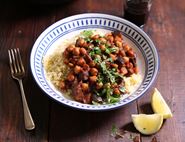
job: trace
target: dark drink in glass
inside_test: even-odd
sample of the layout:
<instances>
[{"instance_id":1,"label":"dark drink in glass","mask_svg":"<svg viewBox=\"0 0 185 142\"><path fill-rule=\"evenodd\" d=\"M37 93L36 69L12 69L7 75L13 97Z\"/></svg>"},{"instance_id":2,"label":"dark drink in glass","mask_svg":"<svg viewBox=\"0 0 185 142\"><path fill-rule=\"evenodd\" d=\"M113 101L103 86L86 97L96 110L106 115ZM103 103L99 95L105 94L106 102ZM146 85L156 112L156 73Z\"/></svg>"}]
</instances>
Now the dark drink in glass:
<instances>
[{"instance_id":1,"label":"dark drink in glass","mask_svg":"<svg viewBox=\"0 0 185 142\"><path fill-rule=\"evenodd\" d=\"M140 27L141 27L146 23L150 10L152 4L151 0L126 0L126 2L124 14L124 18L130 21Z\"/></svg>"}]
</instances>

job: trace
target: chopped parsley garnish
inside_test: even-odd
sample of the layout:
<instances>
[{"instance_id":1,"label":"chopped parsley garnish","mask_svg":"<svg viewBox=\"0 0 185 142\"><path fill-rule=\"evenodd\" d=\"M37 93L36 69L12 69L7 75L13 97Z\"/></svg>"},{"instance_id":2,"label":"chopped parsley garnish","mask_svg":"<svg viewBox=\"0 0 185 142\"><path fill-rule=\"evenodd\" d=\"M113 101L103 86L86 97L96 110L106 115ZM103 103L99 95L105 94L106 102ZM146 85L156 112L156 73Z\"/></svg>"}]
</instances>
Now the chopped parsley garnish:
<instances>
[{"instance_id":1,"label":"chopped parsley garnish","mask_svg":"<svg viewBox=\"0 0 185 142\"><path fill-rule=\"evenodd\" d=\"M116 124L113 124L111 130L111 136L114 136L115 137L117 133L118 129L115 125Z\"/></svg>"},{"instance_id":2,"label":"chopped parsley garnish","mask_svg":"<svg viewBox=\"0 0 185 142\"><path fill-rule=\"evenodd\" d=\"M115 47L110 47L112 48L107 47L105 51L105 53L110 54L117 51L118 49Z\"/></svg>"},{"instance_id":3,"label":"chopped parsley garnish","mask_svg":"<svg viewBox=\"0 0 185 142\"><path fill-rule=\"evenodd\" d=\"M85 30L81 33L81 37L82 36L85 38L91 37L93 35L93 31L91 30Z\"/></svg>"}]
</instances>

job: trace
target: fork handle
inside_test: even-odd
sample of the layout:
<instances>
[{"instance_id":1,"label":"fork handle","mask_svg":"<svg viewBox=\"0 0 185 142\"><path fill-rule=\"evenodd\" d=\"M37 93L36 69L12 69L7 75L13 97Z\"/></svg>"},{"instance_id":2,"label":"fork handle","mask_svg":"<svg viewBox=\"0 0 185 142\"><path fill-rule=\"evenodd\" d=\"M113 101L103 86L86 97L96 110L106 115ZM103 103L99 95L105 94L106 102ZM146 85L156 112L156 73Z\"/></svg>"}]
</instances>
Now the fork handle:
<instances>
[{"instance_id":1,"label":"fork handle","mask_svg":"<svg viewBox=\"0 0 185 142\"><path fill-rule=\"evenodd\" d=\"M35 125L30 112L26 99L23 86L22 79L19 79L18 81L20 86L22 101L23 105L24 117L25 129L27 130L31 130L35 128Z\"/></svg>"}]
</instances>

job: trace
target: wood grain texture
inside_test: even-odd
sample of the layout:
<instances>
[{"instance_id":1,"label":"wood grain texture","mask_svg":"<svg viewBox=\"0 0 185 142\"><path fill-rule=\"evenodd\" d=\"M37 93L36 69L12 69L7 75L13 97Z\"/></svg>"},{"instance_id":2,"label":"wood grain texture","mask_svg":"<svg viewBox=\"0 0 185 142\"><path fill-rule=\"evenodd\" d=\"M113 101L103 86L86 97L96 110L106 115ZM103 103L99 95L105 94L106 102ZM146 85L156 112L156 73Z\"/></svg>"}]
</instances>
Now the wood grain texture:
<instances>
[{"instance_id":1,"label":"wood grain texture","mask_svg":"<svg viewBox=\"0 0 185 142\"><path fill-rule=\"evenodd\" d=\"M29 60L30 52L35 40L41 33L45 29L54 22L71 15L89 12L97 12L115 15L123 18L123 8L124 0L73 0L63 3L62 1L56 0L52 3L48 0L39 2L18 0L19 1L8 0L10 1L2 1L0 5L0 142L45 142L49 141L54 142L106 142L133 142L129 139L129 135L119 139L116 139L110 135L113 124L122 130L126 130L139 137L141 142L150 142L155 135L159 142L184 142L185 137L184 133L185 129L185 111L184 107L185 103L185 89L184 85L185 81L185 63L183 60L185 53L185 30L184 26L185 22L185 2L180 0L172 1L174 0L157 0L153 1L151 12L147 23L144 29L154 42L160 55L160 71L157 80L153 86L158 88L173 111L174 117L165 121L162 128L157 134L150 136L143 136L138 133L131 122L130 114L137 113L153 113L150 104L152 88L147 92L145 96L136 101L117 110L105 112L87 112L74 110L57 103L46 96L36 84L31 74ZM36 130L29 132L24 129L24 125L21 98L17 82L11 78L9 68L7 50L11 48L20 48L26 71L26 76L23 82L29 106L36 124Z\"/></svg>"},{"instance_id":2,"label":"wood grain texture","mask_svg":"<svg viewBox=\"0 0 185 142\"><path fill-rule=\"evenodd\" d=\"M185 47L184 49L185 41L184 39L185 35L185 31L184 27L185 21L185 3L183 3L179 0L175 1L165 0L166 1L155 0L152 6L152 10L147 24L145 30L149 35L154 42L158 50L160 57L160 71L158 75L156 82L153 87L157 87L169 105L173 112L174 117L165 121L162 128L156 135L157 139L162 142L166 141L183 142L185 138L184 134L185 128L184 117L185 119L185 111L183 107L185 100L184 95L185 91L184 87L185 79L184 73L185 69L185 63L183 60L185 53ZM145 106L150 102L152 90L145 96L139 100L140 112L146 111L150 112L150 110L146 110ZM142 141L146 142L150 141L151 137L142 137Z\"/></svg>"},{"instance_id":3,"label":"wood grain texture","mask_svg":"<svg viewBox=\"0 0 185 142\"><path fill-rule=\"evenodd\" d=\"M49 106L49 100L38 87L32 77L30 69L29 58L31 49L33 44L35 40L41 32L53 22L53 14L47 14L47 18L46 17L46 12L45 15L34 15L37 13L32 13L30 7L25 7L28 5L15 5L15 10L12 5L10 5L10 8L7 8L8 13L1 13L3 20L0 24L1 30L0 45L1 43L0 62L0 78L1 76L0 83L0 119L0 141L4 142L11 141L9 142L16 141L18 142L23 141L48 141L48 135L49 113L50 104ZM7 50L11 48L20 48L21 53L26 72L26 75L23 81L25 92L29 107L36 125L36 130L29 132L24 129L23 113L19 87L16 81L11 78L10 73L8 61L8 57ZM26 6L22 9L18 9L22 6Z\"/></svg>"}]
</instances>

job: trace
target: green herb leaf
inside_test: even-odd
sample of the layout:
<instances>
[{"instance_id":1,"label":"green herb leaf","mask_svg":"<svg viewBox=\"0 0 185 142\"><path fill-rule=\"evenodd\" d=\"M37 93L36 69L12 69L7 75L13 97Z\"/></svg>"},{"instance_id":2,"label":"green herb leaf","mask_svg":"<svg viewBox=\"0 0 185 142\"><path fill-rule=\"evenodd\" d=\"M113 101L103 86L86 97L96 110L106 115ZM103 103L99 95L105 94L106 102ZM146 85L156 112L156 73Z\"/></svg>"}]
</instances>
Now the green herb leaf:
<instances>
[{"instance_id":1,"label":"green herb leaf","mask_svg":"<svg viewBox=\"0 0 185 142\"><path fill-rule=\"evenodd\" d=\"M113 62L112 58L109 58L104 61L106 61Z\"/></svg>"},{"instance_id":2,"label":"green herb leaf","mask_svg":"<svg viewBox=\"0 0 185 142\"><path fill-rule=\"evenodd\" d=\"M102 90L102 94L105 94L107 90L105 88Z\"/></svg>"},{"instance_id":3,"label":"green herb leaf","mask_svg":"<svg viewBox=\"0 0 185 142\"><path fill-rule=\"evenodd\" d=\"M91 50L89 54L91 57L95 55L95 53L93 49L92 52Z\"/></svg>"},{"instance_id":4,"label":"green herb leaf","mask_svg":"<svg viewBox=\"0 0 185 142\"><path fill-rule=\"evenodd\" d=\"M120 78L124 79L124 76L118 73L114 72L113 73L116 77L120 77Z\"/></svg>"},{"instance_id":5,"label":"green herb leaf","mask_svg":"<svg viewBox=\"0 0 185 142\"><path fill-rule=\"evenodd\" d=\"M118 129L115 125L116 124L113 124L111 130L111 136L115 137L117 133Z\"/></svg>"},{"instance_id":6,"label":"green herb leaf","mask_svg":"<svg viewBox=\"0 0 185 142\"><path fill-rule=\"evenodd\" d=\"M114 47L112 49L111 47L111 52L115 52L119 49L118 48Z\"/></svg>"},{"instance_id":7,"label":"green herb leaf","mask_svg":"<svg viewBox=\"0 0 185 142\"><path fill-rule=\"evenodd\" d=\"M104 55L102 56L105 61L107 58L107 57L108 56Z\"/></svg>"},{"instance_id":8,"label":"green herb leaf","mask_svg":"<svg viewBox=\"0 0 185 142\"><path fill-rule=\"evenodd\" d=\"M102 105L100 103L93 101L92 100L92 104L95 105Z\"/></svg>"},{"instance_id":9,"label":"green herb leaf","mask_svg":"<svg viewBox=\"0 0 185 142\"><path fill-rule=\"evenodd\" d=\"M112 71L115 72L116 72L117 69L116 68L112 68Z\"/></svg>"},{"instance_id":10,"label":"green herb leaf","mask_svg":"<svg viewBox=\"0 0 185 142\"><path fill-rule=\"evenodd\" d=\"M121 86L120 88L119 86L119 90L123 93L127 92L126 91L125 87Z\"/></svg>"},{"instance_id":11,"label":"green herb leaf","mask_svg":"<svg viewBox=\"0 0 185 142\"><path fill-rule=\"evenodd\" d=\"M119 48L113 47L109 48L108 46L105 50L105 53L110 54L117 51L118 49Z\"/></svg>"},{"instance_id":12,"label":"green herb leaf","mask_svg":"<svg viewBox=\"0 0 185 142\"><path fill-rule=\"evenodd\" d=\"M101 49L98 47L94 47L93 49L96 54L101 54Z\"/></svg>"},{"instance_id":13,"label":"green herb leaf","mask_svg":"<svg viewBox=\"0 0 185 142\"><path fill-rule=\"evenodd\" d=\"M112 95L113 90L111 88L107 88L107 95L110 95L108 96Z\"/></svg>"},{"instance_id":14,"label":"green herb leaf","mask_svg":"<svg viewBox=\"0 0 185 142\"><path fill-rule=\"evenodd\" d=\"M87 38L92 36L93 34L94 33L90 30L85 30L80 34L85 38Z\"/></svg>"},{"instance_id":15,"label":"green herb leaf","mask_svg":"<svg viewBox=\"0 0 185 142\"><path fill-rule=\"evenodd\" d=\"M111 53L110 48L106 48L105 51L105 53L110 54Z\"/></svg>"},{"instance_id":16,"label":"green herb leaf","mask_svg":"<svg viewBox=\"0 0 185 142\"><path fill-rule=\"evenodd\" d=\"M101 59L99 58L95 58L94 61L96 63L100 63L101 61Z\"/></svg>"},{"instance_id":17,"label":"green herb leaf","mask_svg":"<svg viewBox=\"0 0 185 142\"><path fill-rule=\"evenodd\" d=\"M111 130L111 136L112 136L117 139L120 138L124 138L124 136L126 133L126 131L124 131L116 127L115 124L113 124Z\"/></svg>"},{"instance_id":18,"label":"green herb leaf","mask_svg":"<svg viewBox=\"0 0 185 142\"><path fill-rule=\"evenodd\" d=\"M88 37L87 37L83 39L87 42L90 42L91 44L92 40Z\"/></svg>"},{"instance_id":19,"label":"green herb leaf","mask_svg":"<svg viewBox=\"0 0 185 142\"><path fill-rule=\"evenodd\" d=\"M115 83L116 79L114 75L112 75L108 70L108 76L111 82L111 83Z\"/></svg>"},{"instance_id":20,"label":"green herb leaf","mask_svg":"<svg viewBox=\"0 0 185 142\"><path fill-rule=\"evenodd\" d=\"M95 42L99 44L102 42L98 39L96 39Z\"/></svg>"},{"instance_id":21,"label":"green herb leaf","mask_svg":"<svg viewBox=\"0 0 185 142\"><path fill-rule=\"evenodd\" d=\"M100 66L102 69L104 75L106 75L106 77L110 79L111 83L115 83L116 79L115 77L117 77L112 74L110 73L112 72L107 69L105 61L104 60L100 65ZM108 58L106 61L110 60L108 59L113 60L110 58Z\"/></svg>"},{"instance_id":22,"label":"green herb leaf","mask_svg":"<svg viewBox=\"0 0 185 142\"><path fill-rule=\"evenodd\" d=\"M102 82L103 84L104 78L103 76L100 72L98 75L97 81L98 83Z\"/></svg>"},{"instance_id":23,"label":"green herb leaf","mask_svg":"<svg viewBox=\"0 0 185 142\"><path fill-rule=\"evenodd\" d=\"M109 103L112 103L110 104L115 103L120 101L120 97L117 97L109 96Z\"/></svg>"},{"instance_id":24,"label":"green herb leaf","mask_svg":"<svg viewBox=\"0 0 185 142\"><path fill-rule=\"evenodd\" d=\"M107 102L113 104L111 103L115 103L119 101L120 101L120 97L116 97L112 96L113 92L112 88L108 88L107 91Z\"/></svg>"},{"instance_id":25,"label":"green herb leaf","mask_svg":"<svg viewBox=\"0 0 185 142\"><path fill-rule=\"evenodd\" d=\"M95 90L96 91L94 91L97 96L101 96L101 94Z\"/></svg>"}]
</instances>

